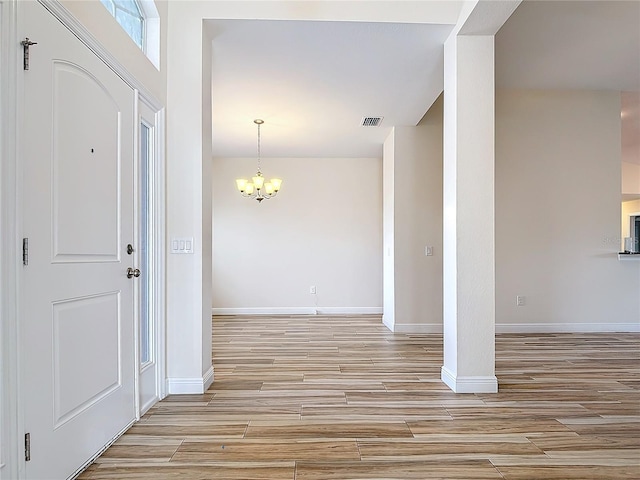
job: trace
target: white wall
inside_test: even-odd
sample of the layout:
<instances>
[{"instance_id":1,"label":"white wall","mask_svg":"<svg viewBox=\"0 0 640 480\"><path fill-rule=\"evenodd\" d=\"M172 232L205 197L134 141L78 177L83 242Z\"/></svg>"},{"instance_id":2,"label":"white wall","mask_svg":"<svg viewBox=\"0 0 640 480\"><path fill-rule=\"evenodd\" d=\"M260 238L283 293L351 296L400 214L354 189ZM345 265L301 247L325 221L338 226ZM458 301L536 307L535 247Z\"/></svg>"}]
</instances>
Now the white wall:
<instances>
[{"instance_id":1,"label":"white wall","mask_svg":"<svg viewBox=\"0 0 640 480\"><path fill-rule=\"evenodd\" d=\"M381 313L382 302L382 161L375 158L262 158L262 170L266 178L277 177L283 179L282 189L276 198L259 202L243 197L236 191L235 178L252 176L256 169L256 158L215 158L213 162L213 305L215 313L313 313L317 309L321 313ZM317 288L316 296L309 293L310 285Z\"/></svg>"},{"instance_id":2,"label":"white wall","mask_svg":"<svg viewBox=\"0 0 640 480\"><path fill-rule=\"evenodd\" d=\"M194 237L194 253L186 255L167 255L167 380L169 393L202 393L212 380L211 346L211 288L211 225L210 218L211 192L209 179L211 152L211 96L210 79L211 71L210 40L203 28L202 17L191 15L192 2L169 2L167 63L169 67L167 77L167 235L169 240L173 237Z\"/></svg>"},{"instance_id":3,"label":"white wall","mask_svg":"<svg viewBox=\"0 0 640 480\"><path fill-rule=\"evenodd\" d=\"M563 91L513 91L499 90L496 103L496 315L497 331L563 331L640 330L640 262L620 262L617 258L620 234L620 188L621 169L620 97L618 92ZM516 307L516 295L526 296L526 306Z\"/></svg>"},{"instance_id":4,"label":"white wall","mask_svg":"<svg viewBox=\"0 0 640 480\"><path fill-rule=\"evenodd\" d=\"M385 179L385 280L385 301L384 324L393 331L411 333L441 332L442 327L442 116L442 98L429 111L418 127L395 127L392 134L385 143L385 175L393 177ZM425 256L426 246L433 247L433 256Z\"/></svg>"}]
</instances>

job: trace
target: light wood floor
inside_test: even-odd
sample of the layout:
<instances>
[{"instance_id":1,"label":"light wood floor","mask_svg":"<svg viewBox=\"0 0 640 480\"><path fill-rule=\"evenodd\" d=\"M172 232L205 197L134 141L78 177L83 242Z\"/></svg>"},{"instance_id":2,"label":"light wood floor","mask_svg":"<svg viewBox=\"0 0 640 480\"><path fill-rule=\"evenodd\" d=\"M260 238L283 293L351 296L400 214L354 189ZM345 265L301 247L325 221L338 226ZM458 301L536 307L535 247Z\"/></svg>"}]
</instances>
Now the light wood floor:
<instances>
[{"instance_id":1,"label":"light wood floor","mask_svg":"<svg viewBox=\"0 0 640 480\"><path fill-rule=\"evenodd\" d=\"M214 317L214 384L205 395L171 396L154 407L79 478L84 479L240 479L244 480L451 479L563 480L578 479L640 479L640 334L586 334L498 335L495 343L500 393L455 395L439 380L442 361L442 337L437 335L404 335L388 333L378 317L316 317Z\"/></svg>"}]
</instances>

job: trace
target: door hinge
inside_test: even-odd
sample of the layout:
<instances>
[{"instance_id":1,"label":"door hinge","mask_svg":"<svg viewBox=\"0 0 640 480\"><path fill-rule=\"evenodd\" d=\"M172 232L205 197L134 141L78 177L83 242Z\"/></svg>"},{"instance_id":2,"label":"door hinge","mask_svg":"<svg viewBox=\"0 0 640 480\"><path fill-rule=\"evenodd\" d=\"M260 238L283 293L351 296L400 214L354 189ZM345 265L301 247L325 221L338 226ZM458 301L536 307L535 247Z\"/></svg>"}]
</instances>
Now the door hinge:
<instances>
[{"instance_id":1,"label":"door hinge","mask_svg":"<svg viewBox=\"0 0 640 480\"><path fill-rule=\"evenodd\" d=\"M29 62L30 50L30 46L35 45L37 45L37 42L33 42L27 37L22 41L20 42L23 48L23 69L25 70L29 70Z\"/></svg>"},{"instance_id":2,"label":"door hinge","mask_svg":"<svg viewBox=\"0 0 640 480\"><path fill-rule=\"evenodd\" d=\"M31 460L31 456L30 439L30 433L26 433L25 436L25 461L27 461L27 462Z\"/></svg>"},{"instance_id":3,"label":"door hinge","mask_svg":"<svg viewBox=\"0 0 640 480\"><path fill-rule=\"evenodd\" d=\"M22 253L22 262L25 266L29 264L29 241L28 236L27 238L23 238Z\"/></svg>"}]
</instances>

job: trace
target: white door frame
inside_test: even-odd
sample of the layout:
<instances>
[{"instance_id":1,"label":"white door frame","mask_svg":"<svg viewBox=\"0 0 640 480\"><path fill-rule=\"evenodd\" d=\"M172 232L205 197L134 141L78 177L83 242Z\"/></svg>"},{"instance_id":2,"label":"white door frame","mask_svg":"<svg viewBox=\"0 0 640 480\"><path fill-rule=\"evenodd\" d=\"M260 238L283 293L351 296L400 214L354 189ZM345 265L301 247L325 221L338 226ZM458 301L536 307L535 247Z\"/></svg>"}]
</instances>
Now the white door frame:
<instances>
[{"instance_id":1,"label":"white door frame","mask_svg":"<svg viewBox=\"0 0 640 480\"><path fill-rule=\"evenodd\" d=\"M0 359L0 382L2 389L0 400L0 480L22 479L25 475L24 446L24 413L20 406L21 395L19 377L20 372L18 334L20 313L18 301L21 265L21 228L23 211L20 204L22 179L19 143L19 126L22 113L19 107L23 93L18 77L22 54L22 48L17 37L19 10L19 0L0 0L0 103L2 114L0 118ZM157 114L156 147L152 196L153 214L152 243L150 249L154 265L152 278L151 306L158 329L158 380L160 398L166 397L166 351L165 344L166 293L165 264L166 260L165 185L165 121L163 105L110 53L94 37L58 0L38 0L47 10L75 35L100 59L137 92L138 101L145 101Z\"/></svg>"},{"instance_id":2,"label":"white door frame","mask_svg":"<svg viewBox=\"0 0 640 480\"><path fill-rule=\"evenodd\" d=\"M19 288L18 275L21 262L19 258L20 249L19 234L20 215L19 210L19 179L18 144L17 139L18 97L20 90L18 83L18 66L20 49L17 41L17 0L0 0L0 194L0 375L2 391L0 398L0 480L18 479L21 464L19 435L23 431L22 422L18 415L18 335L17 328Z\"/></svg>"},{"instance_id":3,"label":"white door frame","mask_svg":"<svg viewBox=\"0 0 640 480\"><path fill-rule=\"evenodd\" d=\"M143 104L154 113L154 130L151 162L149 169L148 185L150 210L148 214L150 226L150 245L148 245L151 261L148 267L153 273L149 287L148 297L150 302L149 312L153 325L153 337L156 366L156 392L159 400L166 396L165 339L165 293L166 283L158 279L165 279L165 171L164 160L165 156L164 117L164 110L137 92L138 102L136 109L136 136L135 189L134 197L136 204L135 220L136 226L136 245L139 239L140 217L140 161L140 115L138 105ZM139 338L140 326L139 308L135 311L136 325L136 411L138 420L144 412L145 405L140 405L139 376L140 360L141 355ZM142 274L148 275L149 271Z\"/></svg>"}]
</instances>

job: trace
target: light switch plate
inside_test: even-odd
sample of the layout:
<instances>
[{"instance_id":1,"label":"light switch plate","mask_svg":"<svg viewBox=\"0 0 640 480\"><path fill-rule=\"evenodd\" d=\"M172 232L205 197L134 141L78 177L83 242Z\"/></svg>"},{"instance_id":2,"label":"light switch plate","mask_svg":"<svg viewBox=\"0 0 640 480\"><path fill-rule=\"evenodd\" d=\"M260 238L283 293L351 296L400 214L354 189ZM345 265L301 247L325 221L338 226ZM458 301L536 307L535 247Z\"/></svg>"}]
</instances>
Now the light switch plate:
<instances>
[{"instance_id":1,"label":"light switch plate","mask_svg":"<svg viewBox=\"0 0 640 480\"><path fill-rule=\"evenodd\" d=\"M170 244L170 250L171 254L194 254L194 237L171 237Z\"/></svg>"}]
</instances>

